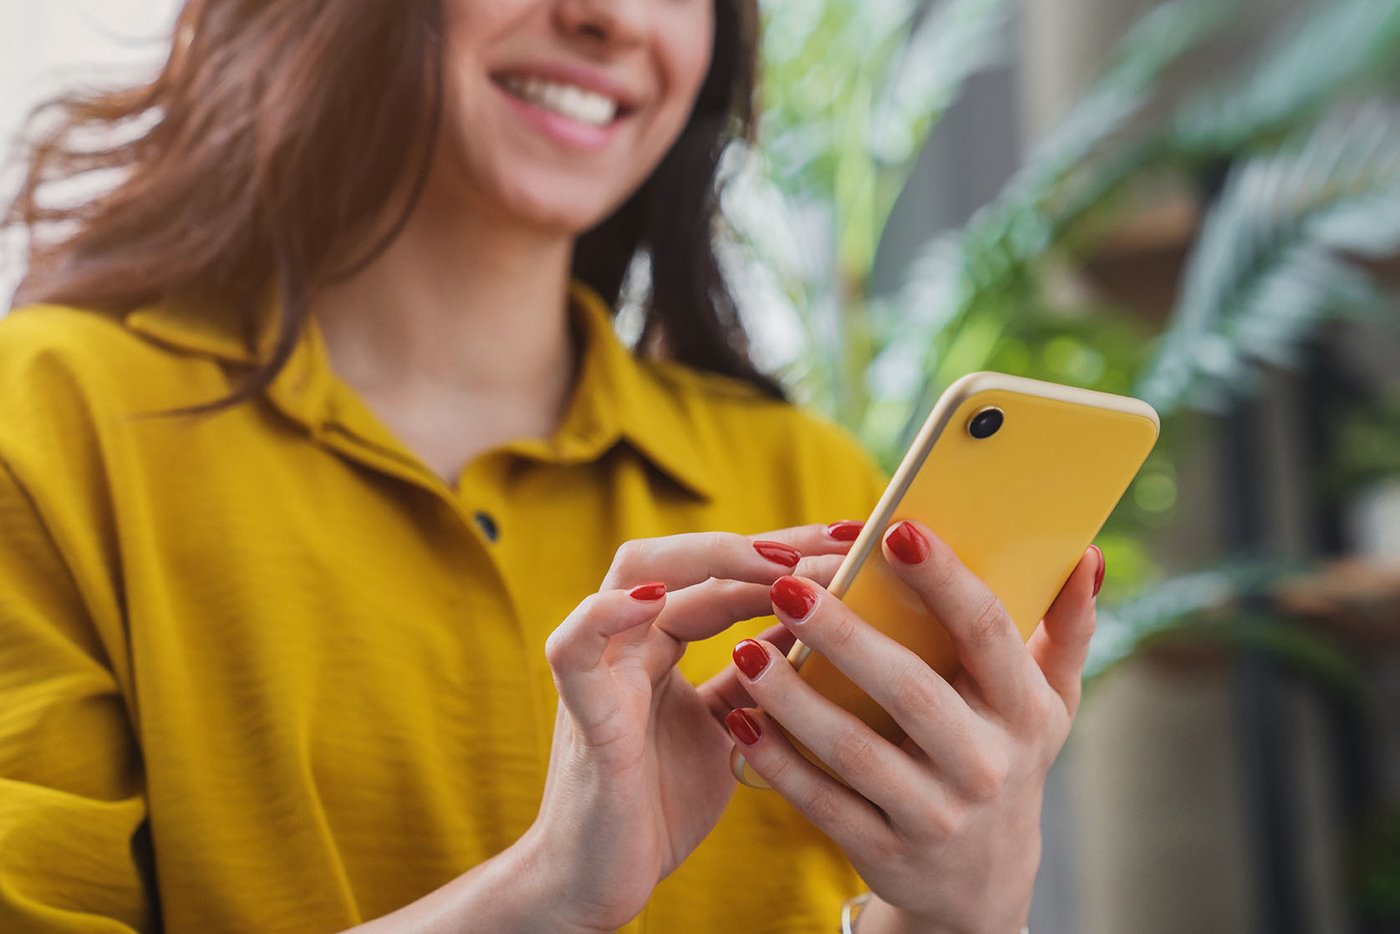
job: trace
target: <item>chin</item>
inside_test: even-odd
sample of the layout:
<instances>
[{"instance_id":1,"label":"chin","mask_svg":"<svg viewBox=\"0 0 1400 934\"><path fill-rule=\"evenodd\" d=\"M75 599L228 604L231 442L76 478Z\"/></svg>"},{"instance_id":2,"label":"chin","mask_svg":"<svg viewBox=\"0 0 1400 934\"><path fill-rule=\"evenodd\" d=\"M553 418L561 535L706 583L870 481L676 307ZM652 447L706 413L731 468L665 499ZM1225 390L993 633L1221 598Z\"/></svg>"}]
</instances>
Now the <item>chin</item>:
<instances>
[{"instance_id":1,"label":"chin","mask_svg":"<svg viewBox=\"0 0 1400 934\"><path fill-rule=\"evenodd\" d=\"M573 237L594 227L609 216L631 195L630 191L611 199L600 199L599 182L591 181L550 179L516 186L501 200L502 215L518 220L523 225Z\"/></svg>"}]
</instances>

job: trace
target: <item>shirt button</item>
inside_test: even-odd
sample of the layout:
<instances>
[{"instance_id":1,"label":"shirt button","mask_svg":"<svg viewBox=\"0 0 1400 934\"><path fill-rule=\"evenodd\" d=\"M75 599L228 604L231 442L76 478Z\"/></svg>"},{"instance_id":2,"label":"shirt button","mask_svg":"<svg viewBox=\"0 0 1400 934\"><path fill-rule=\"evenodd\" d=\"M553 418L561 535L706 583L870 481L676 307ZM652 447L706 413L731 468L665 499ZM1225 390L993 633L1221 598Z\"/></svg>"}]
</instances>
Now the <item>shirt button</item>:
<instances>
[{"instance_id":1,"label":"shirt button","mask_svg":"<svg viewBox=\"0 0 1400 934\"><path fill-rule=\"evenodd\" d=\"M495 520L487 513L483 511L476 511L473 518L479 529L488 541L493 543L497 541L499 536L499 529Z\"/></svg>"}]
</instances>

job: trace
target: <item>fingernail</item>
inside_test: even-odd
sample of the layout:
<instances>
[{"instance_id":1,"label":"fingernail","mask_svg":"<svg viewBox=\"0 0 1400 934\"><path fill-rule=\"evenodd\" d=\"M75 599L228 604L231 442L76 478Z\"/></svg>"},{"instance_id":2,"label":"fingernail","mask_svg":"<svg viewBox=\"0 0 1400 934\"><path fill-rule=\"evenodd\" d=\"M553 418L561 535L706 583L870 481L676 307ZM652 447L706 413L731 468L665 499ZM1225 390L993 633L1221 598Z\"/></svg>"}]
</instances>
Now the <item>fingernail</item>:
<instances>
[{"instance_id":1,"label":"fingernail","mask_svg":"<svg viewBox=\"0 0 1400 934\"><path fill-rule=\"evenodd\" d=\"M766 559L789 568L795 567L801 558L801 554L797 549L779 542L761 540L754 542L754 549Z\"/></svg>"},{"instance_id":2,"label":"fingernail","mask_svg":"<svg viewBox=\"0 0 1400 934\"><path fill-rule=\"evenodd\" d=\"M661 582L651 582L635 586L628 591L629 596L639 601L653 601L661 599L666 593L666 585Z\"/></svg>"},{"instance_id":3,"label":"fingernail","mask_svg":"<svg viewBox=\"0 0 1400 934\"><path fill-rule=\"evenodd\" d=\"M827 526L826 531L829 536L835 540L844 542L855 541L859 536L864 526L864 522L848 521L840 521Z\"/></svg>"},{"instance_id":4,"label":"fingernail","mask_svg":"<svg viewBox=\"0 0 1400 934\"><path fill-rule=\"evenodd\" d=\"M772 585L770 595L773 605L797 622L803 621L812 611L817 601L816 594L800 579L786 575Z\"/></svg>"},{"instance_id":5,"label":"fingernail","mask_svg":"<svg viewBox=\"0 0 1400 934\"><path fill-rule=\"evenodd\" d=\"M887 532L885 540L894 556L905 564L920 564L929 557L930 547L926 538L908 521L902 521Z\"/></svg>"},{"instance_id":6,"label":"fingernail","mask_svg":"<svg viewBox=\"0 0 1400 934\"><path fill-rule=\"evenodd\" d=\"M745 745L752 745L760 739L761 731L757 724L748 715L743 709L737 708L732 710L726 717L726 723L730 731L736 739Z\"/></svg>"},{"instance_id":7,"label":"fingernail","mask_svg":"<svg viewBox=\"0 0 1400 934\"><path fill-rule=\"evenodd\" d=\"M1091 548L1095 551L1098 557L1098 565L1095 576L1092 596L1096 597L1099 592L1103 582L1106 569L1106 560L1101 549L1096 545L1091 544Z\"/></svg>"},{"instance_id":8,"label":"fingernail","mask_svg":"<svg viewBox=\"0 0 1400 934\"><path fill-rule=\"evenodd\" d=\"M734 647L733 654L734 662L747 678L754 679L767 667L770 657L763 647L757 642L753 640L743 640Z\"/></svg>"}]
</instances>

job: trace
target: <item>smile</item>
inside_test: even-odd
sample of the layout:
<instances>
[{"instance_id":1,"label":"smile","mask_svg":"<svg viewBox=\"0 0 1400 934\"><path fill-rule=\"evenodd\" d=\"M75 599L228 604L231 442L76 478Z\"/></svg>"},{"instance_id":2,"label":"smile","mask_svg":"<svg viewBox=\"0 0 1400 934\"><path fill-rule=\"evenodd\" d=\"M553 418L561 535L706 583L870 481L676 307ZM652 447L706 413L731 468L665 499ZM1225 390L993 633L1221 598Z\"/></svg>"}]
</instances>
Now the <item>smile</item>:
<instances>
[{"instance_id":1,"label":"smile","mask_svg":"<svg viewBox=\"0 0 1400 934\"><path fill-rule=\"evenodd\" d=\"M610 97L573 85L532 77L509 75L498 78L497 83L513 96L528 103L551 111L567 119L592 127L606 127L616 119L620 110L618 102Z\"/></svg>"}]
</instances>

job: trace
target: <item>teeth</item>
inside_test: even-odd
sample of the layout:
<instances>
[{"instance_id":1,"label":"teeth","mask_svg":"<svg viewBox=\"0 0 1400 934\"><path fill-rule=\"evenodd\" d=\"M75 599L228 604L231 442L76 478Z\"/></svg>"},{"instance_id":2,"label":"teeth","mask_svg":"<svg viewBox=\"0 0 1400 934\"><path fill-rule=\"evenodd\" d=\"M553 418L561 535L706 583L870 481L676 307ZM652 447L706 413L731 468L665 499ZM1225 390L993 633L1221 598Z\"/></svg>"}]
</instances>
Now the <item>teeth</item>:
<instances>
[{"instance_id":1,"label":"teeth","mask_svg":"<svg viewBox=\"0 0 1400 934\"><path fill-rule=\"evenodd\" d=\"M501 83L512 93L529 102L546 108L577 122L594 126L605 126L614 120L617 110L617 103L610 98L572 85L558 83L534 77L507 76Z\"/></svg>"}]
</instances>

